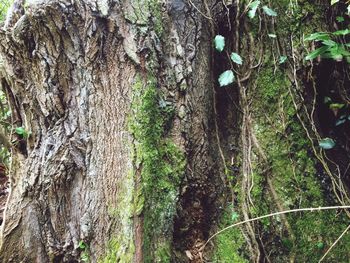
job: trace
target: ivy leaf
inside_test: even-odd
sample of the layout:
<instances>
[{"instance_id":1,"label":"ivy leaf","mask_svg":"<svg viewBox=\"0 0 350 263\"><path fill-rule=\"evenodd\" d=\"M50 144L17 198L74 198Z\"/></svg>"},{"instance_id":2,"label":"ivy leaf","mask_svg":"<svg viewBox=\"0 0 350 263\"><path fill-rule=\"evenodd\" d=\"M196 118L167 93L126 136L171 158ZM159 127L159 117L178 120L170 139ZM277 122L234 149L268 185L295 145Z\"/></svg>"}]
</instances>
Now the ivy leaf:
<instances>
[{"instance_id":1,"label":"ivy leaf","mask_svg":"<svg viewBox=\"0 0 350 263\"><path fill-rule=\"evenodd\" d=\"M281 56L279 59L279 64L282 64L286 62L287 58L287 56Z\"/></svg>"},{"instance_id":2,"label":"ivy leaf","mask_svg":"<svg viewBox=\"0 0 350 263\"><path fill-rule=\"evenodd\" d=\"M307 60L312 60L319 56L320 55L326 52L329 48L328 46L324 46L319 48L318 48L309 54L304 58Z\"/></svg>"},{"instance_id":3,"label":"ivy leaf","mask_svg":"<svg viewBox=\"0 0 350 263\"><path fill-rule=\"evenodd\" d=\"M22 127L18 127L15 129L15 133L16 133L26 139L27 138L29 137L30 133L27 132L29 131L24 130L26 129Z\"/></svg>"},{"instance_id":4,"label":"ivy leaf","mask_svg":"<svg viewBox=\"0 0 350 263\"><path fill-rule=\"evenodd\" d=\"M232 52L230 57L233 62L239 65L242 65L243 61L240 55L234 52Z\"/></svg>"},{"instance_id":5,"label":"ivy leaf","mask_svg":"<svg viewBox=\"0 0 350 263\"><path fill-rule=\"evenodd\" d=\"M25 129L22 127L17 127L15 130L16 133L20 135L23 135L25 133Z\"/></svg>"},{"instance_id":6,"label":"ivy leaf","mask_svg":"<svg viewBox=\"0 0 350 263\"><path fill-rule=\"evenodd\" d=\"M325 139L321 139L319 142L319 146L322 148L327 150L330 149L334 148L335 144L334 140L330 138L323 138Z\"/></svg>"},{"instance_id":7,"label":"ivy leaf","mask_svg":"<svg viewBox=\"0 0 350 263\"><path fill-rule=\"evenodd\" d=\"M257 9L260 4L260 1L255 1L253 2L249 5L250 9L250 11L248 13L248 17L252 19L253 18L255 17Z\"/></svg>"},{"instance_id":8,"label":"ivy leaf","mask_svg":"<svg viewBox=\"0 0 350 263\"><path fill-rule=\"evenodd\" d=\"M345 123L346 120L344 119L340 119L336 121L335 126L338 126L344 123Z\"/></svg>"},{"instance_id":9,"label":"ivy leaf","mask_svg":"<svg viewBox=\"0 0 350 263\"><path fill-rule=\"evenodd\" d=\"M339 0L331 0L331 5L333 5L339 2Z\"/></svg>"},{"instance_id":10,"label":"ivy leaf","mask_svg":"<svg viewBox=\"0 0 350 263\"><path fill-rule=\"evenodd\" d=\"M330 109L337 110L342 108L346 105L345 104L337 103L331 103L329 106Z\"/></svg>"},{"instance_id":11,"label":"ivy leaf","mask_svg":"<svg viewBox=\"0 0 350 263\"><path fill-rule=\"evenodd\" d=\"M80 249L85 249L86 247L86 243L85 245L84 241L80 240L78 245Z\"/></svg>"},{"instance_id":12,"label":"ivy leaf","mask_svg":"<svg viewBox=\"0 0 350 263\"><path fill-rule=\"evenodd\" d=\"M224 72L219 76L218 80L220 85L220 87L226 86L234 82L235 78L232 70L228 70Z\"/></svg>"},{"instance_id":13,"label":"ivy leaf","mask_svg":"<svg viewBox=\"0 0 350 263\"><path fill-rule=\"evenodd\" d=\"M225 46L225 39L224 37L220 35L216 35L214 41L216 50L219 50L217 51L222 52Z\"/></svg>"},{"instance_id":14,"label":"ivy leaf","mask_svg":"<svg viewBox=\"0 0 350 263\"><path fill-rule=\"evenodd\" d=\"M262 7L262 8L266 15L271 16L277 16L277 13L276 12L265 5L265 6Z\"/></svg>"},{"instance_id":15,"label":"ivy leaf","mask_svg":"<svg viewBox=\"0 0 350 263\"><path fill-rule=\"evenodd\" d=\"M332 102L332 99L330 97L326 96L324 98L324 103L327 104Z\"/></svg>"}]
</instances>

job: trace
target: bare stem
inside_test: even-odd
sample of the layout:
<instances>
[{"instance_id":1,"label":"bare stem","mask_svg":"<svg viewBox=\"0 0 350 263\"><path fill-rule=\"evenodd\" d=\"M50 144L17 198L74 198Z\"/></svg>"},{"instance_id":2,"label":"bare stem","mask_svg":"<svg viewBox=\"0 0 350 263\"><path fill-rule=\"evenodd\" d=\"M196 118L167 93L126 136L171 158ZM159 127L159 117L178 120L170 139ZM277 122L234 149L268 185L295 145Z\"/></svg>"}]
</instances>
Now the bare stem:
<instances>
[{"instance_id":1,"label":"bare stem","mask_svg":"<svg viewBox=\"0 0 350 263\"><path fill-rule=\"evenodd\" d=\"M344 209L350 209L350 206L328 206L328 207L308 208L293 209L272 213L254 218L253 218L236 223L226 227L221 230L217 232L208 239L203 246L202 245L201 251L203 251L206 245L215 237L225 231L234 227L247 223L260 220L266 218L272 217L284 214L299 212L303 212L307 211L312 212L325 210ZM337 241L343 236L350 226L349 224L349 226L336 241L332 246L334 246Z\"/></svg>"},{"instance_id":2,"label":"bare stem","mask_svg":"<svg viewBox=\"0 0 350 263\"><path fill-rule=\"evenodd\" d=\"M338 242L346 233L350 228L350 224L342 233L337 239L328 249L323 256L318 262L319 263L323 261L327 255L333 248Z\"/></svg>"}]
</instances>

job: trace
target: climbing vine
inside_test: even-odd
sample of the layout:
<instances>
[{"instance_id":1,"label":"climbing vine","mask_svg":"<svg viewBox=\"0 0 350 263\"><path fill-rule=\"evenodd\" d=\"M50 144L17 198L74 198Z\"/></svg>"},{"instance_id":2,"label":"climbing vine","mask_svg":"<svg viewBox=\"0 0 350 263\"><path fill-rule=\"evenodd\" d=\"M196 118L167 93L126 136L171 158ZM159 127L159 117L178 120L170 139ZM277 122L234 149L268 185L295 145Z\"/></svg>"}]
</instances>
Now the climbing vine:
<instances>
[{"instance_id":1,"label":"climbing vine","mask_svg":"<svg viewBox=\"0 0 350 263\"><path fill-rule=\"evenodd\" d=\"M315 81L314 72L316 65L324 60L349 63L349 55L347 37L350 31L347 27L348 10L342 15L337 15L336 20L341 28L316 32L312 30L325 22L325 17L314 17L315 24L301 25L297 20L309 18L306 12L325 7L314 7L304 1L284 1L270 5L264 1L244 1L231 8L224 4L228 14L222 16L234 19L224 25L228 31L214 35L214 47L217 53L224 54L220 59L225 59L226 68L217 75L218 89L238 89L240 94L239 109L241 113L241 144L242 150L239 161L240 177L234 179L233 186L234 196L228 206L229 213L223 217L223 226L240 218L246 220L255 215L267 214L273 210L283 211L296 206L303 207L310 205L322 206L336 202L344 206L349 204L348 194L341 178L341 168L327 157L328 152L336 147L337 141L320 133L318 120L314 117L319 98ZM309 215L304 218L292 215L281 215L279 222L268 220L243 226L246 244L240 243L242 248L248 250L252 260L257 260L263 256L264 252L269 251L271 257L282 262L288 254L289 260L308 259L313 263L316 255L319 259L340 257L345 253L344 246L331 244L339 241L338 237L346 227L347 210L344 210L336 224L332 223L334 216L326 212L320 217ZM334 125L338 127L347 123L348 114L337 114L346 111L348 104L329 97L326 103L338 118ZM222 260L227 252L226 242L230 241L229 234L217 239L220 244L215 255L216 260ZM272 232L279 238L279 244L270 244L265 235ZM244 255L237 250L234 253L230 247L232 257L243 261ZM302 87L306 83L311 86L312 92L306 98L306 91ZM286 251L284 256L277 254L276 245ZM232 234L236 240L242 240L240 234L233 230ZM316 229L306 229L308 224L317 225ZM331 187L326 187L322 180L329 180ZM321 179L314 176L319 172L323 174ZM349 238L341 234L345 244ZM306 240L308 235L313 237L311 242ZM331 1L333 9L338 1ZM333 224L328 230L322 226ZM311 156L316 157L317 161L313 161ZM279 18L282 13L287 17ZM306 71L306 77L300 73ZM264 45L266 41L271 47ZM306 43L312 44L305 48ZM335 200L330 201L329 195ZM279 231L284 228L284 233Z\"/></svg>"}]
</instances>

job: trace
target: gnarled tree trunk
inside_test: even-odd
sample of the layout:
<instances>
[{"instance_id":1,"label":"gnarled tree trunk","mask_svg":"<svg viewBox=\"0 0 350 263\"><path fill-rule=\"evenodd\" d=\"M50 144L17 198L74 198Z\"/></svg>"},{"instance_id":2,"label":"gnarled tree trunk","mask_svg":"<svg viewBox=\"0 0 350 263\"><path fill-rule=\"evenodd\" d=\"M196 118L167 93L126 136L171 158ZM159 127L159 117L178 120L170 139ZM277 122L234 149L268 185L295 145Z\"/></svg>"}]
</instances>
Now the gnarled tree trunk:
<instances>
[{"instance_id":1,"label":"gnarled tree trunk","mask_svg":"<svg viewBox=\"0 0 350 263\"><path fill-rule=\"evenodd\" d=\"M147 0L62 0L16 2L0 34L2 64L0 77L11 107L13 123L16 127L23 127L30 137L11 135L17 142L13 146L10 170L11 190L2 227L0 262L76 262L88 260L92 262L199 262L211 258L216 262L298 262L323 254L319 244L329 245L347 220L342 214L334 224L332 214L319 217L282 216L278 222L271 220L248 224L220 236L203 251L203 245L217 227L230 224L239 216L243 219L273 211L299 207L328 205L336 200L344 204L348 203L347 192L336 176L347 178L348 150L334 149L344 163L329 167L325 153L317 148L317 140L333 134L322 128L320 104L331 88L320 85L323 73L331 68L346 79L348 68L344 63L318 61L313 64L305 64L302 32L333 30L334 26L325 26L329 21L334 22L334 15L323 16L330 4L325 2L317 6L302 0L271 3L281 18L277 18L260 8L255 19L247 17L251 1ZM217 78L227 69L235 69L236 83L227 87L220 87ZM213 48L213 38L219 34L226 38L225 52L219 53ZM229 55L231 51L240 53L244 60L242 66L233 65ZM349 254L340 246L334 258L344 257ZM336 84L340 95L348 80ZM335 230L326 238L327 226Z\"/></svg>"},{"instance_id":2,"label":"gnarled tree trunk","mask_svg":"<svg viewBox=\"0 0 350 263\"><path fill-rule=\"evenodd\" d=\"M185 255L184 247L190 249L203 243L208 235L212 219L216 217L216 207L222 187L220 176L221 159L217 156L213 106L213 81L211 73L211 34L209 28L202 26L203 18L189 4L182 1L165 2L151 1L59 1L29 1L24 9L14 9L19 15L10 17L1 34L2 55L4 62L1 75L11 103L14 122L32 133L27 140L22 139L19 147L13 148L13 162L11 168L11 189L3 227L0 257L2 262L56 262L78 260L87 253L92 262L102 259L125 262L164 262L171 256L173 243L172 239L178 196L182 196L175 226L180 254Z\"/></svg>"}]
</instances>

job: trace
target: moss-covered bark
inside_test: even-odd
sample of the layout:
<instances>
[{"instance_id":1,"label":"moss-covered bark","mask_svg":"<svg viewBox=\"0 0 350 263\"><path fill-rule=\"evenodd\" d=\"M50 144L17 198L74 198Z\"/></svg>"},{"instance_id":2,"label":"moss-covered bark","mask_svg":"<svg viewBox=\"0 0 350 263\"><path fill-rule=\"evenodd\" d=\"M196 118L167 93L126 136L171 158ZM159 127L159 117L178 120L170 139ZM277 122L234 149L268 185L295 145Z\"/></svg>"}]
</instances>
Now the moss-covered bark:
<instances>
[{"instance_id":1,"label":"moss-covered bark","mask_svg":"<svg viewBox=\"0 0 350 263\"><path fill-rule=\"evenodd\" d=\"M345 100L348 90L344 87L330 94L332 89L322 86L322 97L318 91L318 83L323 82L318 69L334 66L346 85L347 65L333 66L316 60L313 64L303 59L312 47L303 41L303 35L318 31L334 30L335 16L345 8L344 2L331 11L327 0L316 5L305 1L262 1L254 19L247 16L249 1L174 0L76 1L30 1L0 33L1 52L5 65L1 70L1 82L6 83L15 121L32 132L32 137L14 152L15 164L12 170L12 194L9 199L2 237L1 260L53 262L83 261L100 262L200 262L204 260L219 262L313 262L318 260L346 226L347 217L345 213L324 212L286 215L249 224L223 232L203 250L203 243L219 228L235 222L271 212L300 207L314 207L344 203L348 200L344 189L337 188L337 166L327 161L327 154L318 147L318 139L331 135L322 130L317 106L328 94L334 100ZM330 261L347 262L349 237L345 236L326 258ZM236 83L219 88L218 77L226 69L235 69ZM225 52L214 51L213 40L217 33L226 37ZM243 66L233 65L229 57L232 50L243 57ZM267 5L278 13L277 18L264 13L262 5ZM344 143L333 152L348 157L348 152ZM338 142L349 141L341 137L337 135ZM335 25L347 26L346 22Z\"/></svg>"},{"instance_id":2,"label":"moss-covered bark","mask_svg":"<svg viewBox=\"0 0 350 263\"><path fill-rule=\"evenodd\" d=\"M279 1L269 6L278 12L276 19L265 15L253 19L245 18L238 30L240 32L239 49L241 56L246 60L253 58L256 62L260 55L261 62L251 73L249 79L239 84L237 88L244 89L242 106L249 105L248 112L243 112L243 118L248 115L248 134L251 138L249 161L252 166L249 175L249 189L240 187L245 179L239 176L236 181L234 206L229 205L227 209L228 214L222 218L222 226L234 223L237 219L231 220L229 215L241 214L239 219L243 219L242 203L248 202L249 215L253 217L277 211L295 208L326 206L340 204L333 191L326 173L321 171L327 168L318 145L319 133L314 107L317 91L310 91L305 79L306 74L310 78L314 73L305 59L306 54L304 47L309 45L303 39L304 35L321 31L334 31L330 23L331 17L329 3L325 2L319 5L310 4L306 1ZM252 226L256 236L252 238L258 241L260 253L256 252L264 262L317 262L347 226L348 217L343 211L338 214L331 212L293 214L264 220ZM237 230L231 229L232 239L228 232L217 238L217 246L214 258L219 262L229 262L230 255L238 260L252 260L251 251ZM327 262L345 262L350 255L346 248L350 241L349 236L344 236L341 241L327 257ZM240 229L250 244L252 237L247 237L247 228ZM245 66L236 70L244 76L248 70ZM249 42L248 33L261 42ZM239 165L244 165L244 155ZM280 57L287 57L281 64ZM254 52L261 48L261 54ZM333 169L332 173L336 174L339 172ZM244 43L251 43L247 47ZM270 35L275 33L276 37Z\"/></svg>"}]
</instances>

